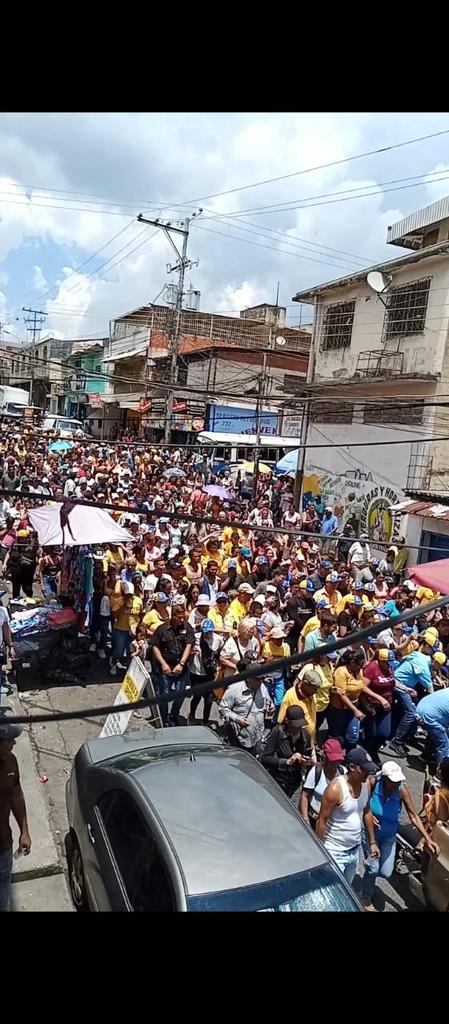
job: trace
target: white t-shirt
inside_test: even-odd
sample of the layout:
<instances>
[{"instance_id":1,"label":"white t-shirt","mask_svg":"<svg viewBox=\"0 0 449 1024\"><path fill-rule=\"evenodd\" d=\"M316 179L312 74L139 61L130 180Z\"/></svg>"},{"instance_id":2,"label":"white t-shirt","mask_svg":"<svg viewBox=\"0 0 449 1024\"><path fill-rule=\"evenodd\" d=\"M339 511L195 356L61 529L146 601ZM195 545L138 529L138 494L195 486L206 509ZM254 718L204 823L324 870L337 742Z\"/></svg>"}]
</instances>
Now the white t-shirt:
<instances>
[{"instance_id":1,"label":"white t-shirt","mask_svg":"<svg viewBox=\"0 0 449 1024\"><path fill-rule=\"evenodd\" d=\"M249 656L249 660L253 660L257 657L259 650L259 646L255 637L250 637L246 643L242 643L239 639L238 644L234 637L229 637L222 649L221 654L228 660L233 661L236 667L239 661ZM228 676L234 674L233 670L227 667L223 667L223 676Z\"/></svg>"}]
</instances>

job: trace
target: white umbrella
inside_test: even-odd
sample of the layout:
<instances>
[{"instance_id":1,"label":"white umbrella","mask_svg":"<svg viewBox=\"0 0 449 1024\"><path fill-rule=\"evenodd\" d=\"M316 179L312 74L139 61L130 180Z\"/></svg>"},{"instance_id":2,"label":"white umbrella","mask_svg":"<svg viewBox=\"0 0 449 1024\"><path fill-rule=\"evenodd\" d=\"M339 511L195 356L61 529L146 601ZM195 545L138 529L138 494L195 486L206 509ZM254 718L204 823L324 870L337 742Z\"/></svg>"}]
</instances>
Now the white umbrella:
<instances>
[{"instance_id":1,"label":"white umbrella","mask_svg":"<svg viewBox=\"0 0 449 1024\"><path fill-rule=\"evenodd\" d=\"M122 544L135 539L128 531L119 526L108 512L100 508L91 507L80 504L72 506L69 512L67 525L63 528L61 524L61 511L63 507L62 502L30 510L28 516L32 526L37 531L40 546L70 546L111 543Z\"/></svg>"}]
</instances>

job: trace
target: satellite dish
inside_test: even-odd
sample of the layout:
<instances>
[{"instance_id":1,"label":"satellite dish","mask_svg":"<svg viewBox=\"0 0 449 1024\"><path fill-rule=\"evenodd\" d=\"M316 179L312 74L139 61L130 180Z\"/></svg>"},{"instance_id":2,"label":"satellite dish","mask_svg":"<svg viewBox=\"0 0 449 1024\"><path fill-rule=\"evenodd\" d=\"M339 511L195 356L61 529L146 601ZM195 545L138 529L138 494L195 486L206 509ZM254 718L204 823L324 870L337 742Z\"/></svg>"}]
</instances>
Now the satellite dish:
<instances>
[{"instance_id":1,"label":"satellite dish","mask_svg":"<svg viewBox=\"0 0 449 1024\"><path fill-rule=\"evenodd\" d=\"M367 274L367 282L369 286L373 290L378 293L384 292L389 286L391 282L391 278L386 278L381 272L377 271L373 271Z\"/></svg>"},{"instance_id":2,"label":"satellite dish","mask_svg":"<svg viewBox=\"0 0 449 1024\"><path fill-rule=\"evenodd\" d=\"M277 336L275 340L277 346L282 347L286 345L286 339L282 336Z\"/></svg>"}]
</instances>

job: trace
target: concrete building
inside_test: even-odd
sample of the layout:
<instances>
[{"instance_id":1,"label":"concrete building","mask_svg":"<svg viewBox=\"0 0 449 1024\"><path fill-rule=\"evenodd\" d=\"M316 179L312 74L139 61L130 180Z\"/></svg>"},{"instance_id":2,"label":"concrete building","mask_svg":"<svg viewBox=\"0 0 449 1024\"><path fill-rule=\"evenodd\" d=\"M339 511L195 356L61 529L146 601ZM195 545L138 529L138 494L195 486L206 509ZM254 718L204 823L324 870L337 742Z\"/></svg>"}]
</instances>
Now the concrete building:
<instances>
[{"instance_id":1,"label":"concrete building","mask_svg":"<svg viewBox=\"0 0 449 1024\"><path fill-rule=\"evenodd\" d=\"M43 409L55 413L63 411L60 407L59 398L63 377L63 361L70 354L74 342L70 339L58 339L51 337L47 337L39 341L16 348L10 363L10 375L8 383L13 386L26 387L30 392L30 404L38 406Z\"/></svg>"},{"instance_id":2,"label":"concrete building","mask_svg":"<svg viewBox=\"0 0 449 1024\"><path fill-rule=\"evenodd\" d=\"M101 406L101 398L104 393L106 384L102 369L104 339L96 340L73 342L71 352L62 362L62 371L63 377L59 399L61 412L71 418L82 420L90 420L93 433L97 433L99 410Z\"/></svg>"},{"instance_id":3,"label":"concrete building","mask_svg":"<svg viewBox=\"0 0 449 1024\"><path fill-rule=\"evenodd\" d=\"M448 398L449 370L448 324L449 319L449 197L411 215L388 229L387 243L413 251L373 267L296 293L293 300L314 305L314 326L307 386L296 390L298 396L312 398L307 439L309 446L305 463L304 500L321 493L325 501L335 504L343 518L348 518L379 540L387 540L400 529L400 519L393 520L389 507L400 501L405 489L444 491L449 488L449 441L434 444L422 439L449 434ZM381 295L368 282L382 288L381 274L386 288Z\"/></svg>"},{"instance_id":4,"label":"concrete building","mask_svg":"<svg viewBox=\"0 0 449 1024\"><path fill-rule=\"evenodd\" d=\"M174 440L183 441L186 436L225 420L229 424L225 429L232 433L232 421L245 420L248 434L254 429L258 378L265 366L267 378L264 409L273 420L269 428L273 434L278 432L280 402L283 397L286 376L305 382L311 336L309 332L285 326L285 308L266 304L244 310L234 317L189 310L182 310L179 338L177 384L174 406ZM165 424L166 393L157 383L168 382L170 374L170 339L174 326L175 310L165 306L151 306L131 311L114 322L104 364L123 380L115 380L113 392L105 395L103 402L124 410L123 416L131 424L140 414L143 427L159 435ZM220 410L206 399L209 392L224 390L229 395L220 402Z\"/></svg>"}]
</instances>

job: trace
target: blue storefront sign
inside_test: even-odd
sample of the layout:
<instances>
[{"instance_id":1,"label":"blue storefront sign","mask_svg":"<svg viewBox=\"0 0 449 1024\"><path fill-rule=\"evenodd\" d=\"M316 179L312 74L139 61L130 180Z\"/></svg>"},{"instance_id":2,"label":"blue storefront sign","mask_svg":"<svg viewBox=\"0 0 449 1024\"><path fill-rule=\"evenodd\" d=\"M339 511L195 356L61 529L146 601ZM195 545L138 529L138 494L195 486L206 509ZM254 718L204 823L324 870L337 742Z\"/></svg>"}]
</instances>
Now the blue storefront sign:
<instances>
[{"instance_id":1,"label":"blue storefront sign","mask_svg":"<svg viewBox=\"0 0 449 1024\"><path fill-rule=\"evenodd\" d=\"M237 434L254 434L257 430L255 409L224 406L208 406L205 430L210 431ZM278 417L276 413L263 413L261 417L261 433L267 435L276 435L278 430Z\"/></svg>"}]
</instances>

